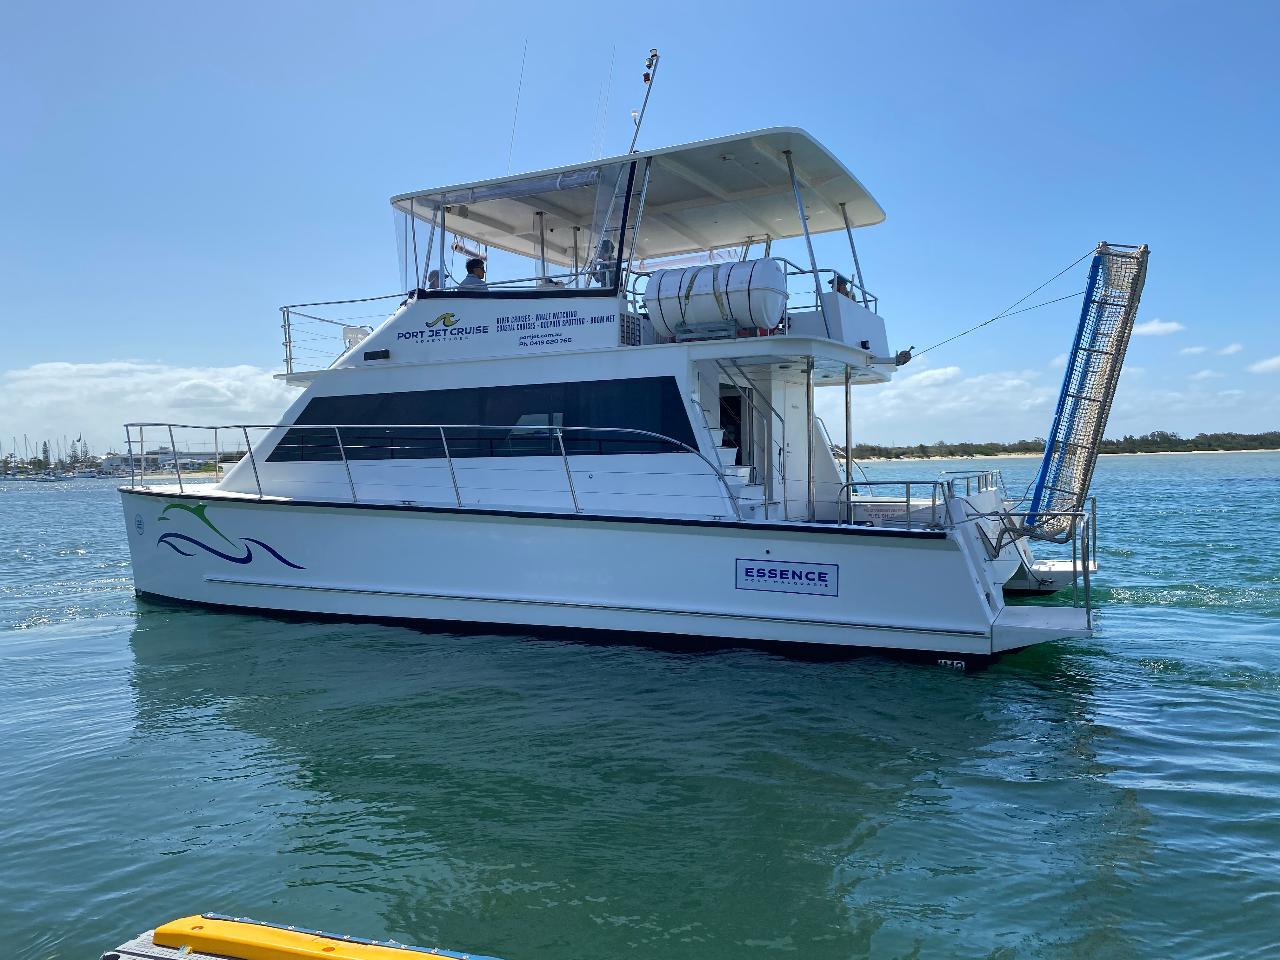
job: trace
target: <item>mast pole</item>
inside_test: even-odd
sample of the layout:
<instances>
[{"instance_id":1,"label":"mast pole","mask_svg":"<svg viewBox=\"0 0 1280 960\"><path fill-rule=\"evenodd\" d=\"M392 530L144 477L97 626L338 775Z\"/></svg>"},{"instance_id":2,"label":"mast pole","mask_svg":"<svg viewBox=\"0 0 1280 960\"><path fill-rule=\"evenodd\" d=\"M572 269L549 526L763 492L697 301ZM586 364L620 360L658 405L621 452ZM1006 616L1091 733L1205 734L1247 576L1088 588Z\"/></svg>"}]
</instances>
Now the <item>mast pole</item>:
<instances>
[{"instance_id":1,"label":"mast pole","mask_svg":"<svg viewBox=\"0 0 1280 960\"><path fill-rule=\"evenodd\" d=\"M640 109L637 113L633 112L634 133L628 151L630 153L634 152L645 113L653 87L653 83L656 78L657 68L660 57L657 48L651 48L650 54L646 62L646 67L643 77L646 88L645 96Z\"/></svg>"}]
</instances>

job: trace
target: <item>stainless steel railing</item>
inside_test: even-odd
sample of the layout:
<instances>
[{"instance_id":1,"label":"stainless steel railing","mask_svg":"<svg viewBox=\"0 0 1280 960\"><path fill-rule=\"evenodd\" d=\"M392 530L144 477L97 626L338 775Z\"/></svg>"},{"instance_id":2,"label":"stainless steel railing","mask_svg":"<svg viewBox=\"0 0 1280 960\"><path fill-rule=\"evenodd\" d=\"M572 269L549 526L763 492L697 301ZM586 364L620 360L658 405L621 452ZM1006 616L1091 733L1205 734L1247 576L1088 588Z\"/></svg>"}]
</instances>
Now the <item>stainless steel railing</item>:
<instances>
[{"instance_id":1,"label":"stainless steel railing","mask_svg":"<svg viewBox=\"0 0 1280 960\"><path fill-rule=\"evenodd\" d=\"M426 459L444 459L450 476L456 506L465 507L454 456L449 449L449 435L458 431L476 432L487 431L507 434L519 433L528 438L553 440L565 473L567 489L575 513L583 512L571 468L570 457L583 454L569 452L564 441L565 435L594 439L602 450L608 438L641 439L667 445L672 451L692 454L708 467L737 520L743 520L741 506L722 469L695 448L676 439L655 432L626 428L588 427L566 427L539 425L416 424L250 424L216 425L155 422L133 422L126 424L126 448L132 462L135 441L140 452L145 453L145 430L162 429L170 440L170 450L178 454L173 430L196 430L212 432L214 447L218 446L220 432L234 431L243 435L257 495L260 499L266 496L255 449L249 437L249 430L302 431L332 431L338 460L343 464L352 502L361 502L348 454L349 446L343 439L343 432L390 430L434 431L438 436L443 457L430 457ZM180 493L185 491L185 481L179 470L176 477ZM131 468L130 486L139 486L137 474Z\"/></svg>"},{"instance_id":2,"label":"stainless steel railing","mask_svg":"<svg viewBox=\"0 0 1280 960\"><path fill-rule=\"evenodd\" d=\"M862 480L844 482L839 491L840 511L837 522L842 525L854 524L855 506L866 509L892 510L895 514L901 506L902 519L882 517L881 522L912 529L944 529L955 526L951 511L952 490L949 481L903 480ZM880 496L860 502L856 494L857 487L903 489L902 498ZM928 504L928 521L916 521L914 515ZM928 500L913 496L913 492L927 491Z\"/></svg>"},{"instance_id":3,"label":"stainless steel railing","mask_svg":"<svg viewBox=\"0 0 1280 960\"><path fill-rule=\"evenodd\" d=\"M728 362L716 360L716 366L747 406L745 422L739 422L740 432L753 449L746 452L757 475L756 480L764 484L766 505L780 503L783 509L783 518L787 519L786 491L786 420L769 400L766 391L761 390L737 361L731 358ZM763 432L764 458L760 457L755 449L757 428Z\"/></svg>"},{"instance_id":4,"label":"stainless steel railing","mask_svg":"<svg viewBox=\"0 0 1280 960\"><path fill-rule=\"evenodd\" d=\"M1090 498L1091 509L1076 511L1039 511L1035 512L1002 510L993 515L975 515L971 519L984 517L1000 519L1001 529L994 544L982 533L992 560L1001 553L1005 545L1028 535L1027 519L1032 516L1067 520L1065 537L1069 538L1072 552L1072 606L1084 606L1087 625L1092 628L1093 607L1092 596L1092 565L1096 563L1097 547L1096 498ZM1060 543L1065 544L1068 539L1061 539Z\"/></svg>"},{"instance_id":5,"label":"stainless steel railing","mask_svg":"<svg viewBox=\"0 0 1280 960\"><path fill-rule=\"evenodd\" d=\"M967 470L965 471L943 471L942 475L951 486L952 495L957 495L962 485L965 497L986 492L995 492L1003 498L1004 492L1003 476L999 470Z\"/></svg>"}]
</instances>

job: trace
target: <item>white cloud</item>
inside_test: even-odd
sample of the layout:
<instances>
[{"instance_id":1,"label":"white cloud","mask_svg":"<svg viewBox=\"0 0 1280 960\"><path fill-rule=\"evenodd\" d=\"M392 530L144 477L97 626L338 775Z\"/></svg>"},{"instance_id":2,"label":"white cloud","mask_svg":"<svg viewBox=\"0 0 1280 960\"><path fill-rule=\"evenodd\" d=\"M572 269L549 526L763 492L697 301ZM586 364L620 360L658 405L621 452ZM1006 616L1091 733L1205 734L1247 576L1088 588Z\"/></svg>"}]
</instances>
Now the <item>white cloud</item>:
<instances>
[{"instance_id":1,"label":"white cloud","mask_svg":"<svg viewBox=\"0 0 1280 960\"><path fill-rule=\"evenodd\" d=\"M1203 369L1193 375L1189 378L1194 381L1203 381L1213 379L1222 378L1222 374L1210 369Z\"/></svg>"},{"instance_id":2,"label":"white cloud","mask_svg":"<svg viewBox=\"0 0 1280 960\"><path fill-rule=\"evenodd\" d=\"M1205 346L1191 346L1189 347L1185 347L1180 350L1180 353L1184 355L1196 355L1204 353L1209 349Z\"/></svg>"},{"instance_id":3,"label":"white cloud","mask_svg":"<svg viewBox=\"0 0 1280 960\"><path fill-rule=\"evenodd\" d=\"M123 423L130 421L178 422L195 424L276 423L299 391L273 379L271 371L249 366L199 368L138 361L112 361L100 363L48 362L0 373L0 440L8 450L12 436L28 435L32 440L82 435L96 453L123 446Z\"/></svg>"},{"instance_id":4,"label":"white cloud","mask_svg":"<svg viewBox=\"0 0 1280 960\"><path fill-rule=\"evenodd\" d=\"M1280 372L1280 354L1257 362L1248 367L1249 371L1255 373L1265 373Z\"/></svg>"},{"instance_id":5,"label":"white cloud","mask_svg":"<svg viewBox=\"0 0 1280 960\"><path fill-rule=\"evenodd\" d=\"M950 441L1011 440L1042 436L1049 428L1058 391L1056 376L1052 384L1044 383L1044 370L1030 370L967 374L955 365L906 374L910 367L902 369L889 384L854 389L853 397L855 442L891 444ZM836 437L843 434L843 393L835 388L816 391L816 407Z\"/></svg>"},{"instance_id":6,"label":"white cloud","mask_svg":"<svg viewBox=\"0 0 1280 960\"><path fill-rule=\"evenodd\" d=\"M1220 356L1228 356L1240 352L1243 348L1242 343L1234 342L1217 351Z\"/></svg>"},{"instance_id":7,"label":"white cloud","mask_svg":"<svg viewBox=\"0 0 1280 960\"><path fill-rule=\"evenodd\" d=\"M1168 321L1156 319L1134 325L1133 335L1144 336L1163 336L1184 330L1185 328L1181 323L1174 321Z\"/></svg>"},{"instance_id":8,"label":"white cloud","mask_svg":"<svg viewBox=\"0 0 1280 960\"><path fill-rule=\"evenodd\" d=\"M1051 369L1060 370L1064 369L1069 358L1067 353L1061 353L1049 361L1048 366Z\"/></svg>"}]
</instances>

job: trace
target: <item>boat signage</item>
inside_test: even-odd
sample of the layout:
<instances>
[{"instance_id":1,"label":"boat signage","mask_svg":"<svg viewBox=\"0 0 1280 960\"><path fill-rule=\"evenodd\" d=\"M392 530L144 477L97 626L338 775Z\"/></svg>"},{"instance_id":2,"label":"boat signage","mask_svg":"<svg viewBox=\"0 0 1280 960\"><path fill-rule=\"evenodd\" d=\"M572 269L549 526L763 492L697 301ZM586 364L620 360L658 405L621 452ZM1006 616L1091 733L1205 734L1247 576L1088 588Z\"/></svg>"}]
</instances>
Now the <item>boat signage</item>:
<instances>
[{"instance_id":1,"label":"boat signage","mask_svg":"<svg viewBox=\"0 0 1280 960\"><path fill-rule=\"evenodd\" d=\"M751 590L838 597L839 566L835 564L812 563L739 558L736 562L736 588L740 590Z\"/></svg>"},{"instance_id":2,"label":"boat signage","mask_svg":"<svg viewBox=\"0 0 1280 960\"><path fill-rule=\"evenodd\" d=\"M450 305L447 310L439 300L421 301L404 312L395 325L395 347L415 351L419 349L451 359L522 355L540 352L615 347L619 345L619 318L615 301L596 298L575 302L570 299L543 302L535 307L532 301L495 300L491 302L476 298L470 298Z\"/></svg>"}]
</instances>

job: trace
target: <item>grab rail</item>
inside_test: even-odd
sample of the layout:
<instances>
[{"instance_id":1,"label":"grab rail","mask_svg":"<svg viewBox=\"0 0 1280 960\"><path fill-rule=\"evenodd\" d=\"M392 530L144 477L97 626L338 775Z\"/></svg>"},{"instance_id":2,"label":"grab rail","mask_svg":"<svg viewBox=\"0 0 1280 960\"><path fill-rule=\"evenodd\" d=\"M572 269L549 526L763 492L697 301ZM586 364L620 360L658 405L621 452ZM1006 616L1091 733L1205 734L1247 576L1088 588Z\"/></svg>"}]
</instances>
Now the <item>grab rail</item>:
<instances>
[{"instance_id":1,"label":"grab rail","mask_svg":"<svg viewBox=\"0 0 1280 960\"><path fill-rule=\"evenodd\" d=\"M943 471L942 475L947 478L946 482L952 485L952 493L956 494L956 485L963 480L966 496L973 495L976 483L976 492L1001 491L1003 480L999 470L959 470L957 471Z\"/></svg>"},{"instance_id":2,"label":"grab rail","mask_svg":"<svg viewBox=\"0 0 1280 960\"><path fill-rule=\"evenodd\" d=\"M727 362L733 369L720 360L715 360L717 368L727 379L729 384L748 405L750 426L749 430L743 432L754 447L757 403L770 414L771 419L761 417L765 430L765 452L766 468L763 479L765 486L766 519L769 504L774 502L779 484L785 492L786 434L786 421L769 400L765 392L761 390L736 360L731 359ZM779 425L780 439L774 439L774 419ZM781 501L783 509L783 518L787 519L786 497L782 496ZM735 377L740 375L750 389L745 389ZM750 453L753 460L759 460L753 448ZM777 448L777 460L773 459ZM739 425L741 431L743 425L740 420ZM704 419L707 413L703 410Z\"/></svg>"},{"instance_id":3,"label":"grab rail","mask_svg":"<svg viewBox=\"0 0 1280 960\"><path fill-rule=\"evenodd\" d=\"M985 532L983 536L990 556L994 560L1004 550L1006 538L1011 543L1031 533L1025 521L1032 516L1067 520L1067 527L1064 536L1069 537L1072 551L1072 605L1079 608L1082 598L1087 624L1091 630L1093 615L1091 569L1097 554L1096 498L1091 498L1093 509L1073 511L1012 511L1005 509L990 514L982 513L970 515L967 519L1000 519L1001 529L993 545ZM1065 545L1067 539L1055 541Z\"/></svg>"},{"instance_id":4,"label":"grab rail","mask_svg":"<svg viewBox=\"0 0 1280 960\"><path fill-rule=\"evenodd\" d=\"M930 523L923 525L925 529L940 529L955 526L950 507L952 492L947 481L883 480L862 480L844 482L838 494L842 509L837 521L840 525L853 524L854 488L859 486L876 487L905 487L903 498L899 501L895 497L886 501L891 506L900 502L904 505L906 530L914 529L913 513L912 488L928 487L930 491ZM940 502L943 509L940 515L938 510Z\"/></svg>"},{"instance_id":5,"label":"grab rail","mask_svg":"<svg viewBox=\"0 0 1280 960\"><path fill-rule=\"evenodd\" d=\"M346 471L352 502L360 502L341 432L345 430L426 430L439 432L445 459L452 479L457 506L463 506L453 458L449 450L446 432L459 430L482 431L523 432L553 438L558 446L575 512L582 513L570 466L570 456L564 445L564 433L607 434L651 439L668 444L680 451L693 454L709 468L732 508L735 518L741 522L743 516L740 504L722 470L697 449L674 438L654 432L629 428L601 427L563 427L543 425L439 424L225 424L217 425L156 422L133 422L125 424L127 449L131 455L133 446L132 431L138 429L141 444L147 428L166 428L171 436L174 429L215 431L231 429L243 431L258 497L264 498L261 475L253 447L248 435L248 430L333 430L340 458ZM180 472L177 478L180 492L186 492ZM131 471L131 486L137 485Z\"/></svg>"}]
</instances>

